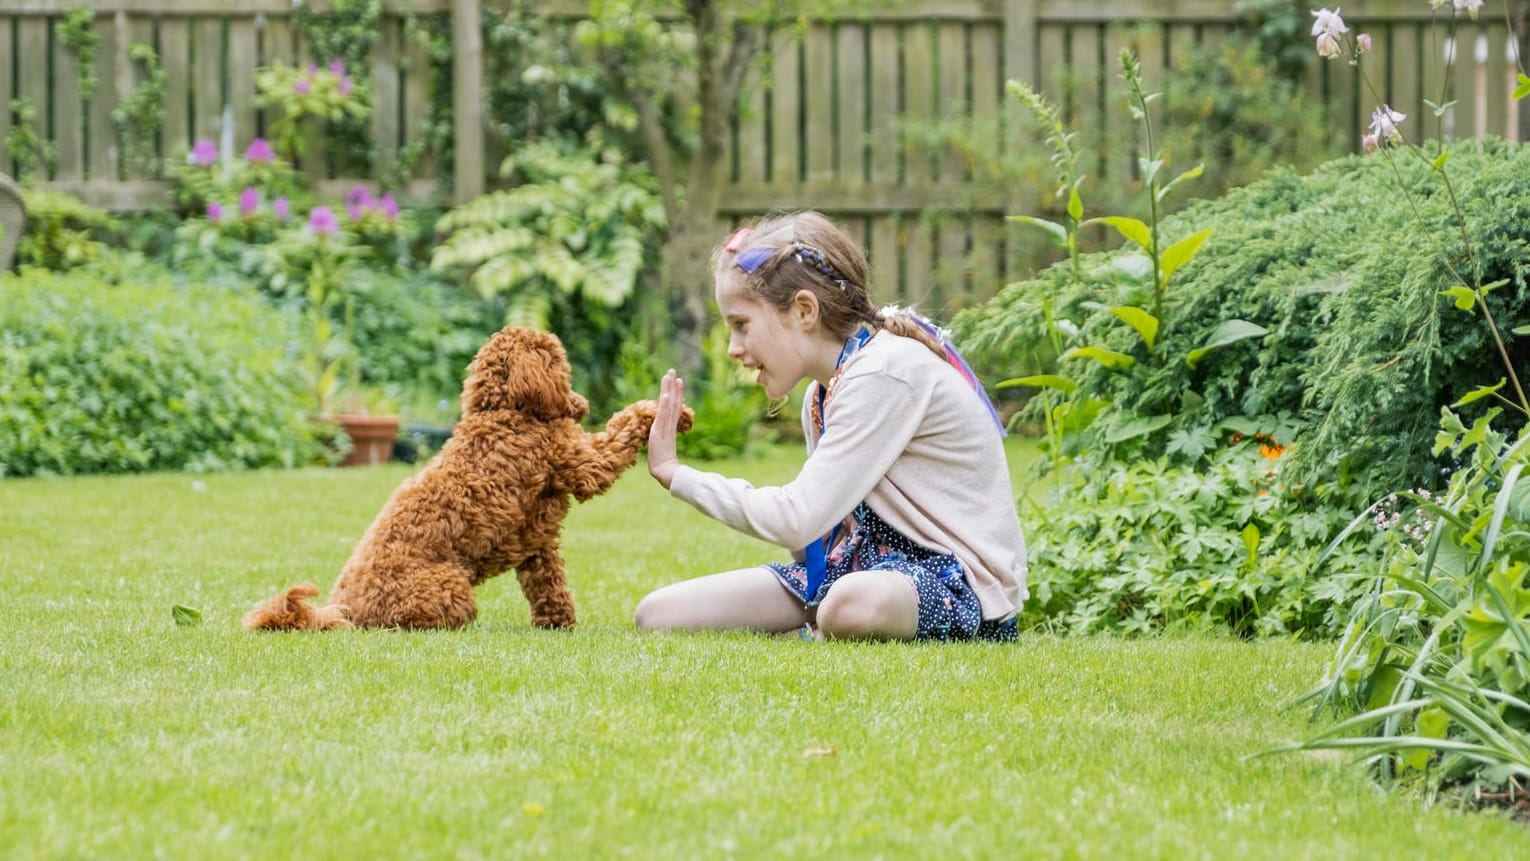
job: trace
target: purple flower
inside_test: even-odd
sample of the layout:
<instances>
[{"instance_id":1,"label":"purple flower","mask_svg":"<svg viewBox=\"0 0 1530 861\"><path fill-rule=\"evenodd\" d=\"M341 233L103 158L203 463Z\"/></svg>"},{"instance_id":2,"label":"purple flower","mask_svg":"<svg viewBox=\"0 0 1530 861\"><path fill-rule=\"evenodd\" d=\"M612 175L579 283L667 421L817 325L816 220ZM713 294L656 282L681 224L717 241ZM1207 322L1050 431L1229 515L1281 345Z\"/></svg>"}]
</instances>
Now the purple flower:
<instances>
[{"instance_id":1,"label":"purple flower","mask_svg":"<svg viewBox=\"0 0 1530 861\"><path fill-rule=\"evenodd\" d=\"M305 95L309 93L311 89L311 85L309 79L305 76L299 76L294 83L294 91L300 95Z\"/></svg>"},{"instance_id":2,"label":"purple flower","mask_svg":"<svg viewBox=\"0 0 1530 861\"><path fill-rule=\"evenodd\" d=\"M275 158L274 150L264 138L257 137L250 144L245 153L245 157L252 162L260 163L269 162Z\"/></svg>"},{"instance_id":3,"label":"purple flower","mask_svg":"<svg viewBox=\"0 0 1530 861\"><path fill-rule=\"evenodd\" d=\"M286 196L279 196L272 202L272 209L275 215L280 219L284 221L290 219L291 215L290 202Z\"/></svg>"},{"instance_id":4,"label":"purple flower","mask_svg":"<svg viewBox=\"0 0 1530 861\"><path fill-rule=\"evenodd\" d=\"M218 161L218 154L216 146L211 139L202 138L196 141L190 155L193 164L204 167L212 165Z\"/></svg>"},{"instance_id":5,"label":"purple flower","mask_svg":"<svg viewBox=\"0 0 1530 861\"><path fill-rule=\"evenodd\" d=\"M381 200L381 208L386 217L391 220L396 218L400 211L399 206L391 193L385 193Z\"/></svg>"},{"instance_id":6,"label":"purple flower","mask_svg":"<svg viewBox=\"0 0 1530 861\"><path fill-rule=\"evenodd\" d=\"M353 86L353 82L351 76L346 76L341 79L339 86L340 95L347 96L352 92Z\"/></svg>"},{"instance_id":7,"label":"purple flower","mask_svg":"<svg viewBox=\"0 0 1530 861\"><path fill-rule=\"evenodd\" d=\"M242 190L239 199L239 211L242 216L249 216L256 212L259 208L261 203L261 193L256 187L247 187Z\"/></svg>"},{"instance_id":8,"label":"purple flower","mask_svg":"<svg viewBox=\"0 0 1530 861\"><path fill-rule=\"evenodd\" d=\"M348 215L352 221L359 221L376 206L376 201L367 188L361 185L355 185L347 195L345 208Z\"/></svg>"},{"instance_id":9,"label":"purple flower","mask_svg":"<svg viewBox=\"0 0 1530 861\"><path fill-rule=\"evenodd\" d=\"M326 206L318 206L311 211L309 219L309 226L314 232L322 235L333 234L338 230L339 224L332 210Z\"/></svg>"},{"instance_id":10,"label":"purple flower","mask_svg":"<svg viewBox=\"0 0 1530 861\"><path fill-rule=\"evenodd\" d=\"M329 66L329 71L334 75L338 77L345 76L346 68L342 60L337 58L332 61Z\"/></svg>"},{"instance_id":11,"label":"purple flower","mask_svg":"<svg viewBox=\"0 0 1530 861\"><path fill-rule=\"evenodd\" d=\"M215 201L209 201L206 206L206 214L209 219L214 222L221 222L224 213L222 205Z\"/></svg>"},{"instance_id":12,"label":"purple flower","mask_svg":"<svg viewBox=\"0 0 1530 861\"><path fill-rule=\"evenodd\" d=\"M318 68L316 64L310 63L307 67L305 74L306 77L312 77L316 75L318 71Z\"/></svg>"}]
</instances>

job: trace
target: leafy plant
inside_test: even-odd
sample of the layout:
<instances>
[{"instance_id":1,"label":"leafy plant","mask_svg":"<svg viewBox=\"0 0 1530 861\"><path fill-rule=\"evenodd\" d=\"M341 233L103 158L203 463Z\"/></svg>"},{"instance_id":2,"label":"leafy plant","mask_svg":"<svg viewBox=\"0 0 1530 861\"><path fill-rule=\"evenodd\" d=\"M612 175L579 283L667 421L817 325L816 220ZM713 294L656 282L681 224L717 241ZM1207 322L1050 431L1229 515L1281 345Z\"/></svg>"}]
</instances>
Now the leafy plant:
<instances>
[{"instance_id":1,"label":"leafy plant","mask_svg":"<svg viewBox=\"0 0 1530 861\"><path fill-rule=\"evenodd\" d=\"M120 233L121 222L105 210L92 207L72 196L57 192L29 188L23 190L23 199L27 209L27 228L22 234L17 247L17 258L20 263L57 271L67 270L98 260L107 250L109 241Z\"/></svg>"},{"instance_id":2,"label":"leafy plant","mask_svg":"<svg viewBox=\"0 0 1530 861\"><path fill-rule=\"evenodd\" d=\"M37 127L38 120L36 106L26 97L18 97L8 102L12 117L12 126L4 141L5 154L13 161L18 179L26 183L38 172L45 178L52 175L57 168L57 150L55 144L41 135Z\"/></svg>"},{"instance_id":3,"label":"leafy plant","mask_svg":"<svg viewBox=\"0 0 1530 861\"><path fill-rule=\"evenodd\" d=\"M168 271L142 263L123 270L81 268L64 275L27 267L17 276L0 277L6 300L0 304L0 474L11 476L171 470L209 471L262 466L293 466L311 461L314 452L300 405L296 373L281 351L287 331L281 316L254 297L193 284L176 285Z\"/></svg>"},{"instance_id":4,"label":"leafy plant","mask_svg":"<svg viewBox=\"0 0 1530 861\"><path fill-rule=\"evenodd\" d=\"M308 136L321 134L331 127L338 128L346 123L360 124L370 117L372 110L365 85L351 76L342 60L336 59L323 68L313 63L302 69L279 62L256 72L257 106L277 108L277 115L269 126L277 152L289 162L297 162L306 155Z\"/></svg>"}]
</instances>

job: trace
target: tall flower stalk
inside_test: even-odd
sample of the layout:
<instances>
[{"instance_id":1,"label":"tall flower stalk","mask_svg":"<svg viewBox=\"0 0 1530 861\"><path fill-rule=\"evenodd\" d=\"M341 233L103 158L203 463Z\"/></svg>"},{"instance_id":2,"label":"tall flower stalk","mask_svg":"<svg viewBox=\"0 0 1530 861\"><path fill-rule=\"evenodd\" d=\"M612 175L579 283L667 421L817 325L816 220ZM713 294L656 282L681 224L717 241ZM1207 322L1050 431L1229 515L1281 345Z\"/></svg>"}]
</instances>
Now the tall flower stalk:
<instances>
[{"instance_id":1,"label":"tall flower stalk","mask_svg":"<svg viewBox=\"0 0 1530 861\"><path fill-rule=\"evenodd\" d=\"M1380 152L1398 178L1398 186L1415 217L1423 224L1423 215L1394 158L1394 150L1407 151L1426 161L1440 177L1452 207L1471 278L1464 277L1433 232L1424 231L1440 260L1456 284L1441 293L1452 298L1457 308L1469 311L1481 309L1514 395L1512 399L1499 393L1502 384L1482 388L1466 397L1492 396L1529 417L1530 403L1486 298L1489 291L1508 283L1504 280L1486 283L1454 182L1446 168L1449 154L1441 144L1440 153L1432 159L1418 147L1407 147L1400 125L1408 117L1390 108L1367 73L1362 57L1371 51L1371 37L1364 32L1353 36L1337 8L1313 10L1314 23L1310 34L1316 39L1315 51L1324 59L1344 58L1355 67L1367 91L1378 104L1361 146L1367 153ZM1476 21L1483 0L1450 0L1453 4L1450 38L1455 39L1455 24L1461 11ZM1438 119L1450 106L1448 84L1458 51L1448 53L1441 102L1430 104ZM1530 94L1530 79L1521 68L1515 99ZM1438 11L1448 0L1431 0L1431 7Z\"/></svg>"}]
</instances>

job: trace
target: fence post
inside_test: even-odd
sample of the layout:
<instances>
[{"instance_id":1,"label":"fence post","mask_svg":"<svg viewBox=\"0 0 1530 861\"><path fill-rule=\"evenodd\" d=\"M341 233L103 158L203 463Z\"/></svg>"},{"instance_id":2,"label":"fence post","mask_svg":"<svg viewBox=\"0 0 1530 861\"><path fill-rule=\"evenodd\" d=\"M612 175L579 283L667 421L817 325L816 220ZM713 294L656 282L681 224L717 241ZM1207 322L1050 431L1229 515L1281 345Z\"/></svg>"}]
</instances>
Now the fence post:
<instances>
[{"instance_id":1,"label":"fence post","mask_svg":"<svg viewBox=\"0 0 1530 861\"><path fill-rule=\"evenodd\" d=\"M481 195L485 186L483 111L483 75L482 36L480 26L480 0L451 0L451 29L453 44L454 164L454 201L460 204Z\"/></svg>"}]
</instances>

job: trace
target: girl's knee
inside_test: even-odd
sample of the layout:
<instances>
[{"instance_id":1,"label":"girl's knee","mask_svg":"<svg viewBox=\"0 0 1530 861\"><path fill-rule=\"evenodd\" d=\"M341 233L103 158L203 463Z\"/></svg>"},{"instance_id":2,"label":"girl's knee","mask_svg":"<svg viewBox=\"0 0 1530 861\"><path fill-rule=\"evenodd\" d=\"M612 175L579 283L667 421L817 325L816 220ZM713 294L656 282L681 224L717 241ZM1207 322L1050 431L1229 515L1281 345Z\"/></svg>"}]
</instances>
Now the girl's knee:
<instances>
[{"instance_id":1,"label":"girl's knee","mask_svg":"<svg viewBox=\"0 0 1530 861\"><path fill-rule=\"evenodd\" d=\"M651 631L666 630L674 624L667 620L666 600L662 589L648 594L640 600L634 612L634 623L636 628L641 631Z\"/></svg>"},{"instance_id":2,"label":"girl's knee","mask_svg":"<svg viewBox=\"0 0 1530 861\"><path fill-rule=\"evenodd\" d=\"M853 572L838 580L828 591L817 612L817 624L825 636L837 638L874 638L911 639L917 631L917 598L903 576L890 572Z\"/></svg>"}]
</instances>

